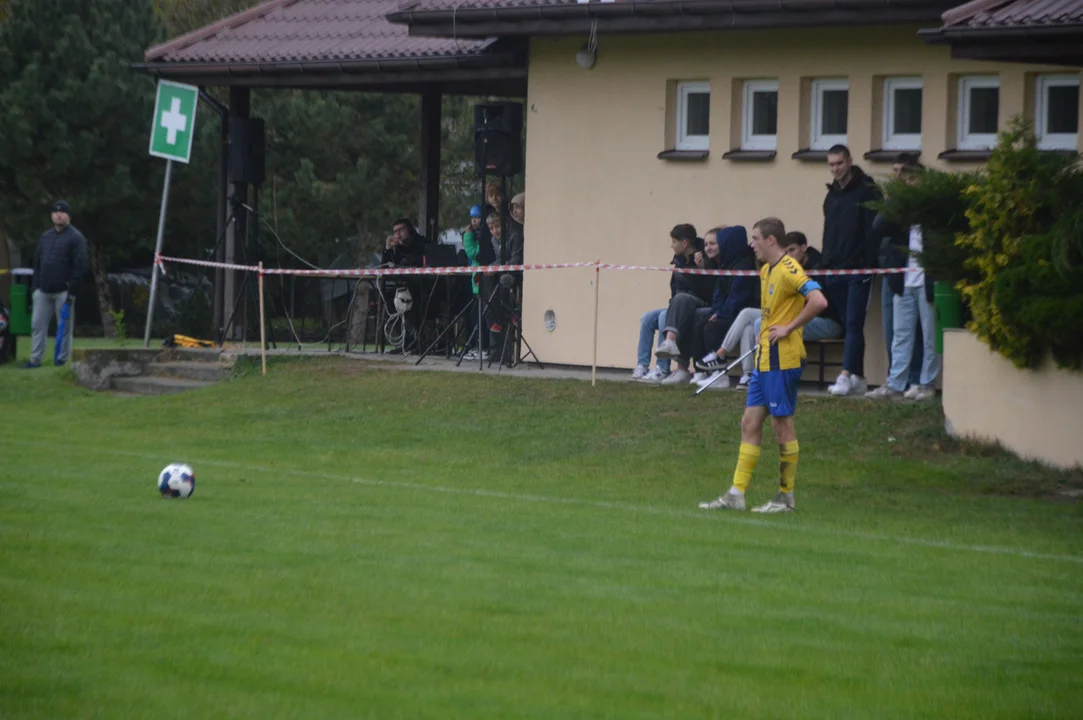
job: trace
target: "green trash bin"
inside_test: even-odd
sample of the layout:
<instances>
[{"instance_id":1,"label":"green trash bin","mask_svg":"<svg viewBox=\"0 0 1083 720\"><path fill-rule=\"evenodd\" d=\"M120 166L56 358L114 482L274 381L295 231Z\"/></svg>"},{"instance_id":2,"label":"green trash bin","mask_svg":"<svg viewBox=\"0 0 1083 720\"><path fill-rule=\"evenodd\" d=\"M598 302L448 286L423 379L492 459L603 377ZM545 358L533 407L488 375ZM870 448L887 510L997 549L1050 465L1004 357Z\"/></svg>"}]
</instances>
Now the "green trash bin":
<instances>
[{"instance_id":1,"label":"green trash bin","mask_svg":"<svg viewBox=\"0 0 1083 720\"><path fill-rule=\"evenodd\" d=\"M961 296L951 283L938 281L934 285L934 301L936 324L935 349L937 353L943 353L943 331L947 328L962 328L962 307Z\"/></svg>"},{"instance_id":2,"label":"green trash bin","mask_svg":"<svg viewBox=\"0 0 1083 720\"><path fill-rule=\"evenodd\" d=\"M29 302L29 288L26 284L17 283L12 285L10 294L11 302L9 325L10 332L14 335L30 336L32 329Z\"/></svg>"}]
</instances>

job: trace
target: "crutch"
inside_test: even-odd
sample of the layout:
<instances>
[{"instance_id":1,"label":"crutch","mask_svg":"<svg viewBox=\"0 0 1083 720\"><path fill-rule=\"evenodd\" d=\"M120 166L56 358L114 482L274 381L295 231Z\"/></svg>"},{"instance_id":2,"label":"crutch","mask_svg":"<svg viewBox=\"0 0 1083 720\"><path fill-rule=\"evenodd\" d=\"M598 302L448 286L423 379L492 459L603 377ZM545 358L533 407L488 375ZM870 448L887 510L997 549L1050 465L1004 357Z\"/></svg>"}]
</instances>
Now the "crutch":
<instances>
[{"instance_id":1,"label":"crutch","mask_svg":"<svg viewBox=\"0 0 1083 720\"><path fill-rule=\"evenodd\" d=\"M720 372L716 372L706 381L700 385L694 393L693 397L701 393L717 380L724 375L728 375L729 372L751 354L755 353L759 346L758 344L745 353Z\"/></svg>"}]
</instances>

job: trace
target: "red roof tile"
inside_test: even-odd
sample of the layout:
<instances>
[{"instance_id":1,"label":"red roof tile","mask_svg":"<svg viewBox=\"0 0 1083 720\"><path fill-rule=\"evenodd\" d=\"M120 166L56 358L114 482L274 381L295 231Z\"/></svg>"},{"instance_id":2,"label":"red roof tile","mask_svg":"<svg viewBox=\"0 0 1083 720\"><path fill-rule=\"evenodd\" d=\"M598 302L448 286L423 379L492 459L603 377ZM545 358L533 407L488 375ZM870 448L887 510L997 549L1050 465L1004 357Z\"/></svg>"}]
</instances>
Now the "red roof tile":
<instances>
[{"instance_id":1,"label":"red roof tile","mask_svg":"<svg viewBox=\"0 0 1083 720\"><path fill-rule=\"evenodd\" d=\"M996 28L1030 26L1049 26L1083 24L1083 0L975 0L944 13L943 20L946 28L968 27L973 28Z\"/></svg>"},{"instance_id":2,"label":"red roof tile","mask_svg":"<svg viewBox=\"0 0 1083 720\"><path fill-rule=\"evenodd\" d=\"M422 37L409 37L407 26L391 24L384 16L398 7L400 0L270 0L263 4L146 51L145 60L160 63L231 62L267 63L313 61L339 61L462 56L480 54L491 42L487 40Z\"/></svg>"}]
</instances>

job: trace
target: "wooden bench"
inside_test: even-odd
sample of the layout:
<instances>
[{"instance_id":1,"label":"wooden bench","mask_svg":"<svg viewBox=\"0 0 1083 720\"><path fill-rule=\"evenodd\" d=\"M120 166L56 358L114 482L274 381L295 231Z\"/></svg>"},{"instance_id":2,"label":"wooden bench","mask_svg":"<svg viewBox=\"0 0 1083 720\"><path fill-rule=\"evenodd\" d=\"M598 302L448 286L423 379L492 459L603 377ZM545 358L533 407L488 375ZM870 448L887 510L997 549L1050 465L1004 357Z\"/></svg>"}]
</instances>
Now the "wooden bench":
<instances>
[{"instance_id":1,"label":"wooden bench","mask_svg":"<svg viewBox=\"0 0 1083 720\"><path fill-rule=\"evenodd\" d=\"M807 358L805 362L809 365L818 365L818 382L822 389L828 382L825 378L825 372L827 368L842 368L843 360L833 361L827 359L827 351L831 348L837 348L841 351L845 341L841 338L805 342Z\"/></svg>"}]
</instances>

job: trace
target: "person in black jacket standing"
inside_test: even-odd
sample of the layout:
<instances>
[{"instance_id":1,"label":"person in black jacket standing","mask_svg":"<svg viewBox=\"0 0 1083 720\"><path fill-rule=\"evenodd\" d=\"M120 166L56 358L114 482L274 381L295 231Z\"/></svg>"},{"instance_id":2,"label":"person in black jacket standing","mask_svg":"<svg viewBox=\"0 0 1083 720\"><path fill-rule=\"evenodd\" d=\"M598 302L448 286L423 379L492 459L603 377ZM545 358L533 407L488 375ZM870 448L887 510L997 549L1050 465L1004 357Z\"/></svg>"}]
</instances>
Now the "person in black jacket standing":
<instances>
[{"instance_id":1,"label":"person in black jacket standing","mask_svg":"<svg viewBox=\"0 0 1083 720\"><path fill-rule=\"evenodd\" d=\"M824 204L823 263L825 269L857 269L875 267L879 243L872 226L876 213L865 205L879 198L879 191L874 181L853 163L848 147L837 144L828 150L828 165L834 178L828 189ZM834 395L865 394L867 387L864 372L865 339L864 328L871 287L871 277L867 275L844 275L824 277L823 291L831 306L837 310L845 328L843 368L836 382L827 390Z\"/></svg>"},{"instance_id":2,"label":"person in black jacket standing","mask_svg":"<svg viewBox=\"0 0 1083 720\"><path fill-rule=\"evenodd\" d=\"M39 368L44 354L50 319L55 316L60 327L61 310L69 303L69 315L63 337L57 337L56 342L62 346L55 363L62 366L70 358L74 321L74 292L78 282L87 270L87 250L85 237L71 225L70 208L67 202L58 199L50 207L53 227L45 232L39 239L34 258L33 274L31 357L25 368Z\"/></svg>"}]
</instances>

